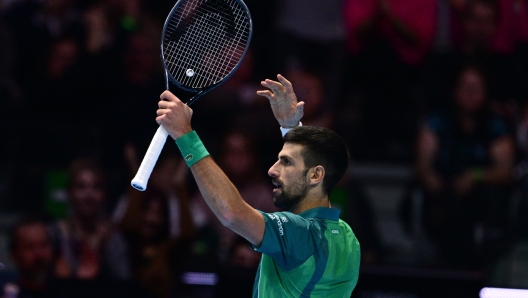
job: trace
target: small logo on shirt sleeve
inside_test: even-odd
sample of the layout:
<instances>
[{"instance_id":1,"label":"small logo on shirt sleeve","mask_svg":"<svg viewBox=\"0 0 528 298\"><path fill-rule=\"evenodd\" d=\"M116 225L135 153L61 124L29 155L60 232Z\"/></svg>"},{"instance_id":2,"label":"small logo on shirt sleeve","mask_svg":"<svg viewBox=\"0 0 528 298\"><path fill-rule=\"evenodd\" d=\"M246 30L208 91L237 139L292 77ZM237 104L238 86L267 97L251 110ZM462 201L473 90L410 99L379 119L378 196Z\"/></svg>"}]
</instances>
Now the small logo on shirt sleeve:
<instances>
[{"instance_id":1,"label":"small logo on shirt sleeve","mask_svg":"<svg viewBox=\"0 0 528 298\"><path fill-rule=\"evenodd\" d=\"M269 218L276 221L278 227L278 231L281 236L285 235L284 234L284 231L281 219L278 215L272 214L267 214ZM287 219L286 220L287 222Z\"/></svg>"}]
</instances>

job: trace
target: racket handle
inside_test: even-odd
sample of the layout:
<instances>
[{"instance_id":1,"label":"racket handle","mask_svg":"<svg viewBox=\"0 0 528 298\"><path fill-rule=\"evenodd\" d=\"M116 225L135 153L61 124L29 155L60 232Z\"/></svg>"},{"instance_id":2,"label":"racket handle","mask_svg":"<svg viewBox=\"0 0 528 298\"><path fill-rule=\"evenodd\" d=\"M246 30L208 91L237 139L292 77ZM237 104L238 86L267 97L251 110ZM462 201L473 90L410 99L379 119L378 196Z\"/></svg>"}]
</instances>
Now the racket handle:
<instances>
[{"instance_id":1,"label":"racket handle","mask_svg":"<svg viewBox=\"0 0 528 298\"><path fill-rule=\"evenodd\" d=\"M148 180L156 163L158 158L165 143L168 135L167 131L160 125L155 134L145 155L136 175L131 182L131 186L138 190L142 191L146 190Z\"/></svg>"}]
</instances>

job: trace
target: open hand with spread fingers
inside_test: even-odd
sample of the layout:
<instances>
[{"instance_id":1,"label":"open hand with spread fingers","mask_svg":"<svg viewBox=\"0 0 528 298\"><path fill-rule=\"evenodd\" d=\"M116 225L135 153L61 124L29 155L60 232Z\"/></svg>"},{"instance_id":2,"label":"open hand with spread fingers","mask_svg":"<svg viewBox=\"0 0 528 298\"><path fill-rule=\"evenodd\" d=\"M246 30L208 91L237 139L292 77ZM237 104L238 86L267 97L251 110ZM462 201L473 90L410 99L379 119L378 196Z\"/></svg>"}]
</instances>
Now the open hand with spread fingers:
<instances>
[{"instance_id":1,"label":"open hand with spread fingers","mask_svg":"<svg viewBox=\"0 0 528 298\"><path fill-rule=\"evenodd\" d=\"M304 101L298 102L291 83L280 74L277 75L278 81L267 79L261 82L262 86L269 88L269 90L261 90L257 91L258 95L266 97L270 102L273 113L281 126L285 128L292 128L298 126L299 122L303 115Z\"/></svg>"}]
</instances>

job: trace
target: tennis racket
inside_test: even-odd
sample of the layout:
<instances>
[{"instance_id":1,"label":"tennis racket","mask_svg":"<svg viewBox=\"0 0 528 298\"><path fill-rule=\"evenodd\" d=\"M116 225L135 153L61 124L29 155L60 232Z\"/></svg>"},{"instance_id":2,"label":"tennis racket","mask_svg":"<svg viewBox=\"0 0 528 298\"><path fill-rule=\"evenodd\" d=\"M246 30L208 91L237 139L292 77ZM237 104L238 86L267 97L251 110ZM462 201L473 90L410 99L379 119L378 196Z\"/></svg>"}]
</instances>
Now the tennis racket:
<instances>
[{"instance_id":1,"label":"tennis racket","mask_svg":"<svg viewBox=\"0 0 528 298\"><path fill-rule=\"evenodd\" d=\"M194 95L185 104L190 105L205 94L227 80L238 68L249 47L253 29L251 16L247 7L241 0L180 0L175 5L168 16L164 25L161 41L161 57L165 73L166 89L169 90L169 82L181 89ZM160 125L146 153L135 177L131 182L131 186L143 192L146 188L148 180L169 133Z\"/></svg>"}]
</instances>

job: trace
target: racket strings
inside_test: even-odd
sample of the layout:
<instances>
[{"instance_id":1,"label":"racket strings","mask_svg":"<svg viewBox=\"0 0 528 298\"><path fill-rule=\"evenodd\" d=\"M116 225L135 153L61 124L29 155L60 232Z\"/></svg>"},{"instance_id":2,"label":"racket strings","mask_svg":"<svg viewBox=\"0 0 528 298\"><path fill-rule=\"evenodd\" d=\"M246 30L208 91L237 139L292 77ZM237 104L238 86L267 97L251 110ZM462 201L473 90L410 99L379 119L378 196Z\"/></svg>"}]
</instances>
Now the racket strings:
<instances>
[{"instance_id":1,"label":"racket strings","mask_svg":"<svg viewBox=\"0 0 528 298\"><path fill-rule=\"evenodd\" d=\"M190 27L188 33L183 36L180 40L181 43L186 45L186 48L175 46L174 49L178 51L175 57L180 57L179 63L174 63L174 60L170 70L174 77L180 82L181 82L187 85L192 78L186 75L186 72L189 68L193 70L198 85L205 85L213 83L218 72L206 71L198 66L205 66L208 60L213 58L206 56L213 53L212 45L215 37L225 33L220 29L226 25L217 23L215 27L207 21L202 18ZM203 42L197 42L194 38L196 34L200 34ZM203 63L199 64L195 63L197 59ZM180 68L178 72L175 71L177 67Z\"/></svg>"},{"instance_id":2,"label":"racket strings","mask_svg":"<svg viewBox=\"0 0 528 298\"><path fill-rule=\"evenodd\" d=\"M246 12L237 1L225 0L219 5L220 0L212 1L197 0L189 1L174 12L166 27L164 41L164 58L166 66L174 79L183 86L198 88L211 85L220 81L232 71L243 56L250 37L250 21ZM192 70L192 75L188 75L188 70Z\"/></svg>"},{"instance_id":3,"label":"racket strings","mask_svg":"<svg viewBox=\"0 0 528 298\"><path fill-rule=\"evenodd\" d=\"M226 57L233 58L234 51L227 51L224 49L215 52L213 48L214 42L213 37L223 41L222 45L228 45L225 35L226 33L226 29L225 18L220 18L220 15L209 10L205 9L206 14L210 18L199 18L197 21L197 25L188 32L200 34L205 42L203 43L208 46L204 49L193 49L196 50L203 50L201 54L209 54L210 58L202 55L201 60L205 65L217 62L224 62L217 56L211 56L212 53L227 53ZM213 83L218 79L223 78L225 73L229 73L234 65L227 65L224 63L219 63L216 68L210 65L209 70L217 70L206 72L206 76L202 76L200 82L200 76L197 77L199 85ZM182 76L183 68L178 79L184 81L186 77ZM239 55L243 54L243 52L239 51ZM234 38L238 43L239 39ZM189 51L184 52L189 54ZM216 19L219 21L215 23ZM193 61L186 61L191 63ZM191 48L191 53L193 52Z\"/></svg>"},{"instance_id":4,"label":"racket strings","mask_svg":"<svg viewBox=\"0 0 528 298\"><path fill-rule=\"evenodd\" d=\"M213 60L213 59L218 61L218 57L204 57L208 54L215 53L213 50L212 43L199 44L194 40L192 35L187 34L182 39L182 43L190 45L190 50L182 52L180 46L178 55L182 55L184 67L180 70L178 79L182 81L185 77L182 76L183 70L192 65L192 61L197 59L200 61L206 61L206 59ZM213 36L222 36L218 34L225 34L224 29L226 25L224 21L220 18L219 14L205 9L205 17L201 16L194 20L195 24L192 25L193 28L189 28L188 32L198 32L201 36L207 40L212 40ZM204 80L214 80L214 75L218 75L218 73L221 68L217 68L216 73L210 72L207 76L199 75L203 72L199 71L196 79L200 80L198 84L204 83ZM193 57L193 55L188 53L197 53L202 55L198 57ZM215 19L219 19L219 23L214 23ZM172 70L174 73L174 64ZM221 51L225 51L225 49L221 49ZM173 58L170 62L174 62ZM184 11L185 14L188 11Z\"/></svg>"},{"instance_id":5,"label":"racket strings","mask_svg":"<svg viewBox=\"0 0 528 298\"><path fill-rule=\"evenodd\" d=\"M223 64L215 68L208 65L212 63L215 63L215 61L222 62L222 59L218 60L219 56L210 57L215 54L214 47L215 39L219 38L225 41L225 28L226 24L224 24L223 20L219 19L217 23L210 23L205 18L201 18L190 33L194 29L197 34L201 34L204 42L202 43L191 43L194 47L191 48L189 52L193 53L201 52L198 57L191 55L189 56L188 65L192 64L195 58L201 59L202 63L197 66L204 66L204 69L198 69L197 75L198 75L198 85L207 85L213 83L218 79L223 78L222 73L225 69ZM186 78L180 74L179 79L182 81ZM186 36L191 39L195 36L190 34ZM215 16L215 14L209 14L211 18ZM225 50L221 49L217 53Z\"/></svg>"}]
</instances>

